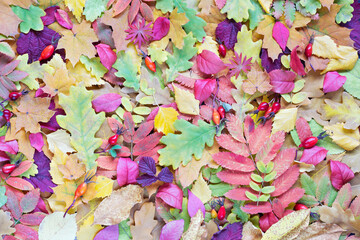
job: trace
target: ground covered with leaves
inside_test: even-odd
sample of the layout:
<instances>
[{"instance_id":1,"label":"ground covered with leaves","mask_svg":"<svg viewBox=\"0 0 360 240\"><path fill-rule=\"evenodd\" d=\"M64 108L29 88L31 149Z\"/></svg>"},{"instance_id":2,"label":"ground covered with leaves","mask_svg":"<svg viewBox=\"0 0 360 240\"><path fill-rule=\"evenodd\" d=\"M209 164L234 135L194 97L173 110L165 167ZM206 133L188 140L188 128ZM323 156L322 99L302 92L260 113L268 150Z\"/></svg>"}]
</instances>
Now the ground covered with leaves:
<instances>
[{"instance_id":1,"label":"ground covered with leaves","mask_svg":"<svg viewBox=\"0 0 360 240\"><path fill-rule=\"evenodd\" d=\"M7 240L129 240L159 239L163 240L238 239L360 239L360 70L358 51L360 44L360 3L355 0L86 0L1 0L0 6L0 238Z\"/></svg>"}]
</instances>

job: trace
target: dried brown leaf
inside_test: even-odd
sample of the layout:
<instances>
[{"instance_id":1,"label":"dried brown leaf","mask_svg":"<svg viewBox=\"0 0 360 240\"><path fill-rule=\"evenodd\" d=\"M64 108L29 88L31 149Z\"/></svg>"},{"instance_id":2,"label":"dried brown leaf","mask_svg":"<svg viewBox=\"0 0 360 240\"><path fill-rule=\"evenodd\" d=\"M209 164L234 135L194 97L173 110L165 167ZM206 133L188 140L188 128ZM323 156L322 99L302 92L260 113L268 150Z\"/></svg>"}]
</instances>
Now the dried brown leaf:
<instances>
[{"instance_id":1,"label":"dried brown leaf","mask_svg":"<svg viewBox=\"0 0 360 240\"><path fill-rule=\"evenodd\" d=\"M153 238L151 235L152 229L156 226L157 222L154 218L155 212L155 208L154 204L150 202L147 202L142 205L140 211L135 212L134 216L135 222L135 226L130 226L131 233L133 237L133 239L152 240Z\"/></svg>"},{"instance_id":2,"label":"dried brown leaf","mask_svg":"<svg viewBox=\"0 0 360 240\"><path fill-rule=\"evenodd\" d=\"M200 240L203 238L201 237L206 237L207 233L207 229L206 227L202 225L203 221L204 220L202 211L199 209L195 216L191 218L191 222L188 229L184 234L183 232L182 239L185 240Z\"/></svg>"}]
</instances>

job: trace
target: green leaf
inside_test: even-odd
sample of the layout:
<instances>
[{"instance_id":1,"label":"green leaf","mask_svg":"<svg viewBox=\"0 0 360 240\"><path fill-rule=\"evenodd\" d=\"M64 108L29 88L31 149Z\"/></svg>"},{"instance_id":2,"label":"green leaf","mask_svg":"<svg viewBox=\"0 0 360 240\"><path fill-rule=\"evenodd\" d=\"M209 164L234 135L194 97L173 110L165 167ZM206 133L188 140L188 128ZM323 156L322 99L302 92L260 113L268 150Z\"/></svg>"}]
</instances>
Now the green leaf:
<instances>
[{"instance_id":1,"label":"green leaf","mask_svg":"<svg viewBox=\"0 0 360 240\"><path fill-rule=\"evenodd\" d=\"M300 180L302 187L305 191L305 193L314 197L316 197L316 185L314 181L305 173L304 172L301 176Z\"/></svg>"},{"instance_id":2,"label":"green leaf","mask_svg":"<svg viewBox=\"0 0 360 240\"><path fill-rule=\"evenodd\" d=\"M173 55L168 56L168 58L166 62L170 68L166 70L167 82L171 82L174 81L177 76L177 72L185 71L192 67L193 63L189 61L197 52L197 47L194 47L194 44L196 41L195 37L194 39L192 33L191 33L184 37L184 45L182 49L178 49L178 48L174 46L173 49Z\"/></svg>"},{"instance_id":3,"label":"green leaf","mask_svg":"<svg viewBox=\"0 0 360 240\"><path fill-rule=\"evenodd\" d=\"M347 183L339 190L337 196L335 200L335 202L339 203L340 205L344 210L348 208L352 198L351 184Z\"/></svg>"},{"instance_id":4,"label":"green leaf","mask_svg":"<svg viewBox=\"0 0 360 240\"><path fill-rule=\"evenodd\" d=\"M110 155L114 158L117 156L117 152L115 151L122 148L120 145L116 145L112 147L109 151Z\"/></svg>"},{"instance_id":5,"label":"green leaf","mask_svg":"<svg viewBox=\"0 0 360 240\"><path fill-rule=\"evenodd\" d=\"M212 196L216 197L220 197L222 196L229 191L234 188L234 187L226 183L221 183L217 184L210 184L209 187L212 192Z\"/></svg>"},{"instance_id":6,"label":"green leaf","mask_svg":"<svg viewBox=\"0 0 360 240\"><path fill-rule=\"evenodd\" d=\"M262 8L258 1L252 0L250 0L252 5L253 5L254 9L249 9L249 28L252 30L254 30L263 19L264 17L263 18L264 13Z\"/></svg>"},{"instance_id":7,"label":"green leaf","mask_svg":"<svg viewBox=\"0 0 360 240\"><path fill-rule=\"evenodd\" d=\"M30 5L29 9L25 9L18 6L11 6L12 10L22 21L20 24L20 30L21 32L26 34L27 33L32 29L36 31L40 31L44 29L44 26L42 21L40 17L44 16L46 15L45 11L38 7L36 7L32 5Z\"/></svg>"},{"instance_id":8,"label":"green leaf","mask_svg":"<svg viewBox=\"0 0 360 240\"><path fill-rule=\"evenodd\" d=\"M355 0L335 0L334 3L342 6L337 14L335 19L337 24L344 23L345 23L351 20L353 16L352 11L353 13L354 9L351 5L354 1Z\"/></svg>"},{"instance_id":9,"label":"green leaf","mask_svg":"<svg viewBox=\"0 0 360 240\"><path fill-rule=\"evenodd\" d=\"M130 230L130 226L128 225L129 219L125 219L127 220L124 220L118 224L119 230L119 236L118 240L128 240L132 239L131 231Z\"/></svg>"},{"instance_id":10,"label":"green leaf","mask_svg":"<svg viewBox=\"0 0 360 240\"><path fill-rule=\"evenodd\" d=\"M273 180L276 176L277 172L276 174L276 171L274 171L270 173L265 176L264 179L265 182L269 182Z\"/></svg>"},{"instance_id":11,"label":"green leaf","mask_svg":"<svg viewBox=\"0 0 360 240\"><path fill-rule=\"evenodd\" d=\"M325 202L329 207L331 207L336 198L338 193L336 189L331 185L330 184L330 189L329 193L326 197Z\"/></svg>"},{"instance_id":12,"label":"green leaf","mask_svg":"<svg viewBox=\"0 0 360 240\"><path fill-rule=\"evenodd\" d=\"M101 16L101 15L106 9L107 0L87 0L85 4L84 12L83 13L88 21L92 22L96 19Z\"/></svg>"},{"instance_id":13,"label":"green leaf","mask_svg":"<svg viewBox=\"0 0 360 240\"><path fill-rule=\"evenodd\" d=\"M266 166L262 161L258 161L256 164L256 165L258 169L261 173L266 173Z\"/></svg>"},{"instance_id":14,"label":"green leaf","mask_svg":"<svg viewBox=\"0 0 360 240\"><path fill-rule=\"evenodd\" d=\"M260 192L258 191L262 191L261 190L260 186L252 181L250 181L249 185L251 188L252 189L255 191Z\"/></svg>"},{"instance_id":15,"label":"green leaf","mask_svg":"<svg viewBox=\"0 0 360 240\"><path fill-rule=\"evenodd\" d=\"M174 2L171 0L157 0L156 3L156 8L161 10L163 13L170 12L174 9Z\"/></svg>"},{"instance_id":16,"label":"green leaf","mask_svg":"<svg viewBox=\"0 0 360 240\"><path fill-rule=\"evenodd\" d=\"M151 60L155 62L155 61L161 64L167 60L169 54L170 53L160 48L156 47L156 45L154 44L150 44L150 46L148 48L148 55L152 56L151 57ZM161 68L159 67L155 68L157 69Z\"/></svg>"},{"instance_id":17,"label":"green leaf","mask_svg":"<svg viewBox=\"0 0 360 240\"><path fill-rule=\"evenodd\" d=\"M237 22L239 22L246 21L249 17L249 10L255 10L255 8L252 4L250 0L227 0L225 6L221 9L221 13L227 13L227 18L229 19L233 19Z\"/></svg>"},{"instance_id":18,"label":"green leaf","mask_svg":"<svg viewBox=\"0 0 360 240\"><path fill-rule=\"evenodd\" d=\"M249 219L249 215L243 211L242 212L241 208L244 204L244 201L234 201L234 204L232 209L231 212L235 213L237 216L238 217L240 218L242 222L247 222Z\"/></svg>"},{"instance_id":19,"label":"green leaf","mask_svg":"<svg viewBox=\"0 0 360 240\"><path fill-rule=\"evenodd\" d=\"M15 54L13 50L10 45L6 42L0 42L0 53L2 53L11 57L11 58L15 58Z\"/></svg>"},{"instance_id":20,"label":"green leaf","mask_svg":"<svg viewBox=\"0 0 360 240\"><path fill-rule=\"evenodd\" d=\"M31 178L29 177L31 176L35 176L38 172L38 166L36 164L32 164L30 168L25 172L18 176L19 177Z\"/></svg>"},{"instance_id":21,"label":"green leaf","mask_svg":"<svg viewBox=\"0 0 360 240\"><path fill-rule=\"evenodd\" d=\"M261 191L262 193L267 194L271 193L275 191L275 187L273 186L268 186L264 187Z\"/></svg>"},{"instance_id":22,"label":"green leaf","mask_svg":"<svg viewBox=\"0 0 360 240\"><path fill-rule=\"evenodd\" d=\"M317 190L316 193L316 197L318 201L323 201L325 198L327 193L329 192L330 188L330 180L328 176L323 176L320 180L318 184Z\"/></svg>"},{"instance_id":23,"label":"green leaf","mask_svg":"<svg viewBox=\"0 0 360 240\"><path fill-rule=\"evenodd\" d=\"M268 173L267 174L271 172L274 168L274 163L273 162L269 162L266 166L266 172L264 173Z\"/></svg>"},{"instance_id":24,"label":"green leaf","mask_svg":"<svg viewBox=\"0 0 360 240\"><path fill-rule=\"evenodd\" d=\"M136 107L133 109L134 113L141 115L145 115L146 116L150 114L151 113L151 109L148 107Z\"/></svg>"},{"instance_id":25,"label":"green leaf","mask_svg":"<svg viewBox=\"0 0 360 240\"><path fill-rule=\"evenodd\" d=\"M116 76L125 78L124 86L131 88L132 88L137 91L139 90L140 84L140 79L136 72L138 72L137 68L133 63L131 56L129 52L121 51L117 54L117 59L113 66L113 67L119 71L115 73Z\"/></svg>"},{"instance_id":26,"label":"green leaf","mask_svg":"<svg viewBox=\"0 0 360 240\"><path fill-rule=\"evenodd\" d=\"M97 166L96 159L98 158L98 154L94 154L94 152L102 143L102 139L94 137L105 119L105 113L103 112L96 114L92 106L91 100L93 96L93 92L89 91L88 92L84 86L71 86L69 96L62 94L59 95L59 103L63 108L67 116L59 115L56 117L57 121L61 127L68 130L71 134L71 144L77 151L77 156L85 165L88 171Z\"/></svg>"},{"instance_id":27,"label":"green leaf","mask_svg":"<svg viewBox=\"0 0 360 240\"><path fill-rule=\"evenodd\" d=\"M351 71L343 72L339 72L340 75L348 77L347 78L345 83L343 86L344 89L353 96L359 99L360 99L360 83L359 85L360 77L360 60L358 59L354 67Z\"/></svg>"},{"instance_id":28,"label":"green leaf","mask_svg":"<svg viewBox=\"0 0 360 240\"><path fill-rule=\"evenodd\" d=\"M260 183L261 181L262 183L263 179L260 175L256 174L252 173L254 174L251 174L251 179L255 181Z\"/></svg>"},{"instance_id":29,"label":"green leaf","mask_svg":"<svg viewBox=\"0 0 360 240\"><path fill-rule=\"evenodd\" d=\"M286 1L285 3L284 10L284 14L286 21L290 21L288 22L293 23L295 19L295 14L296 10L295 5L294 3L290 1Z\"/></svg>"},{"instance_id":30,"label":"green leaf","mask_svg":"<svg viewBox=\"0 0 360 240\"><path fill-rule=\"evenodd\" d=\"M300 5L305 8L305 10L309 13L313 15L316 14L317 9L321 8L322 5L321 4L319 0L300 0Z\"/></svg>"},{"instance_id":31,"label":"green leaf","mask_svg":"<svg viewBox=\"0 0 360 240\"><path fill-rule=\"evenodd\" d=\"M188 203L188 199L187 198L183 198L182 206L182 210L173 208L170 211L170 213L174 216L176 220L183 219L184 221L184 231L186 231L188 229L191 219L188 213L188 209L187 207ZM181 210L181 214L180 212Z\"/></svg>"},{"instance_id":32,"label":"green leaf","mask_svg":"<svg viewBox=\"0 0 360 240\"><path fill-rule=\"evenodd\" d=\"M258 198L258 201L263 202L269 201L268 200L270 197L270 195L266 194L262 195Z\"/></svg>"},{"instance_id":33,"label":"green leaf","mask_svg":"<svg viewBox=\"0 0 360 240\"><path fill-rule=\"evenodd\" d=\"M309 195L305 195L297 202L304 204L308 206L315 206L319 204L319 203L316 199L315 197Z\"/></svg>"},{"instance_id":34,"label":"green leaf","mask_svg":"<svg viewBox=\"0 0 360 240\"><path fill-rule=\"evenodd\" d=\"M257 196L248 191L246 191L245 194L249 199L255 202L258 201L258 200Z\"/></svg>"},{"instance_id":35,"label":"green leaf","mask_svg":"<svg viewBox=\"0 0 360 240\"><path fill-rule=\"evenodd\" d=\"M187 121L183 119L177 119L174 124L175 129L182 132L181 134L174 134L170 133L167 135L161 138L161 142L167 146L157 152L160 154L159 159L160 165L167 166L172 165L174 169L177 169L182 162L184 166L191 161L193 155L198 159L200 159L203 153L204 148L206 143L210 148L214 142L214 136L216 132L215 127L199 119L198 126L194 125Z\"/></svg>"},{"instance_id":36,"label":"green leaf","mask_svg":"<svg viewBox=\"0 0 360 240\"><path fill-rule=\"evenodd\" d=\"M80 58L80 62L83 63L86 69L91 72L91 75L95 77L99 82L101 79L108 70L101 64L100 59L99 57L95 57L90 59L86 56L82 55Z\"/></svg>"},{"instance_id":37,"label":"green leaf","mask_svg":"<svg viewBox=\"0 0 360 240\"><path fill-rule=\"evenodd\" d=\"M1 207L6 204L7 200L7 196L5 195L6 189L4 186L0 186L0 207Z\"/></svg>"}]
</instances>

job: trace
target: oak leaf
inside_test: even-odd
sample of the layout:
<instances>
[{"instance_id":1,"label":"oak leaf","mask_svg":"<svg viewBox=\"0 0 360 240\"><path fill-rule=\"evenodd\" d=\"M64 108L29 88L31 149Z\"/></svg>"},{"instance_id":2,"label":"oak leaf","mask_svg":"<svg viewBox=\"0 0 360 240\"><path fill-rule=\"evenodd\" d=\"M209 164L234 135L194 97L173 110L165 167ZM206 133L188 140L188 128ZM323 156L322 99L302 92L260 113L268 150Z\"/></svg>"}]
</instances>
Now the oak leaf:
<instances>
[{"instance_id":1,"label":"oak leaf","mask_svg":"<svg viewBox=\"0 0 360 240\"><path fill-rule=\"evenodd\" d=\"M198 240L203 239L204 235L205 237L207 232L205 225L204 227L202 224L204 220L203 214L201 210L202 209L199 209L195 216L191 218L191 222L187 231L183 233L182 238L184 240Z\"/></svg>"},{"instance_id":2,"label":"oak leaf","mask_svg":"<svg viewBox=\"0 0 360 240\"><path fill-rule=\"evenodd\" d=\"M134 216L135 226L130 226L131 233L134 239L152 239L151 233L157 222L154 218L155 214L155 208L154 204L150 202L145 202L147 203L144 203L139 211L135 212Z\"/></svg>"}]
</instances>

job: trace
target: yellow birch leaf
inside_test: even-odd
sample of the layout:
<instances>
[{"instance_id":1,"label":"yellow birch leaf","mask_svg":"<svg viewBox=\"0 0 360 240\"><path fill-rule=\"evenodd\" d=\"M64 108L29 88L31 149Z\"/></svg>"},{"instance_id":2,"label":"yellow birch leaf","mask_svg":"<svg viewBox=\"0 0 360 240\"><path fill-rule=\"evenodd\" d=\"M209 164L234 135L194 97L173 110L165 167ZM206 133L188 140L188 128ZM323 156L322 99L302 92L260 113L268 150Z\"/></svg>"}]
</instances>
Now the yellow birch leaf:
<instances>
[{"instance_id":1,"label":"yellow birch leaf","mask_svg":"<svg viewBox=\"0 0 360 240\"><path fill-rule=\"evenodd\" d=\"M289 108L287 109L282 109L275 115L274 120L273 126L272 133L273 134L279 131L283 131L288 132L293 129L294 129L297 115L297 112L298 108Z\"/></svg>"},{"instance_id":2,"label":"yellow birch leaf","mask_svg":"<svg viewBox=\"0 0 360 240\"><path fill-rule=\"evenodd\" d=\"M304 229L308 227L310 218L310 209L306 209L306 210L295 211L287 215L274 224L267 230L263 236L262 240L283 240L296 239L296 236Z\"/></svg>"},{"instance_id":3,"label":"yellow birch leaf","mask_svg":"<svg viewBox=\"0 0 360 240\"><path fill-rule=\"evenodd\" d=\"M360 145L360 135L358 129L353 130L344 128L344 123L338 123L334 125L325 126L324 129L325 130L330 134L330 136L336 144L340 146L346 150L350 151L356 148L356 147Z\"/></svg>"},{"instance_id":4,"label":"yellow birch leaf","mask_svg":"<svg viewBox=\"0 0 360 240\"><path fill-rule=\"evenodd\" d=\"M175 101L180 112L185 114L194 115L199 115L199 104L200 104L199 100L195 99L195 96L191 93L190 92L179 88L174 85L173 85L175 93Z\"/></svg>"},{"instance_id":5,"label":"yellow birch leaf","mask_svg":"<svg viewBox=\"0 0 360 240\"><path fill-rule=\"evenodd\" d=\"M314 38L313 49L313 55L324 58L329 58L336 59L343 58L339 52L338 51L337 45L332 38L326 35L323 36Z\"/></svg>"},{"instance_id":6,"label":"yellow birch leaf","mask_svg":"<svg viewBox=\"0 0 360 240\"><path fill-rule=\"evenodd\" d=\"M112 194L114 181L113 180L103 176L98 176L96 180L95 190L96 194L95 197L98 198L103 198L108 196Z\"/></svg>"},{"instance_id":7,"label":"yellow birch leaf","mask_svg":"<svg viewBox=\"0 0 360 240\"><path fill-rule=\"evenodd\" d=\"M94 220L94 215L91 214L90 216L85 219L83 223L80 227L77 233L77 239L79 240L83 240L94 239L95 235L103 228L101 225L97 224L93 224Z\"/></svg>"},{"instance_id":8,"label":"yellow birch leaf","mask_svg":"<svg viewBox=\"0 0 360 240\"><path fill-rule=\"evenodd\" d=\"M330 71L336 71L343 70L341 71L351 70L353 69L358 59L358 52L354 48L346 46L338 46L338 51L342 57L343 58L335 59L330 59L330 61L327 66L327 67L320 73L323 74Z\"/></svg>"},{"instance_id":9,"label":"yellow birch leaf","mask_svg":"<svg viewBox=\"0 0 360 240\"><path fill-rule=\"evenodd\" d=\"M85 4L85 0L65 0L65 4L72 12L76 18L78 22L80 22L83 11Z\"/></svg>"},{"instance_id":10,"label":"yellow birch leaf","mask_svg":"<svg viewBox=\"0 0 360 240\"><path fill-rule=\"evenodd\" d=\"M202 176L202 174L200 174L198 178L194 184L191 190L192 193L194 194L204 203L208 202L211 198L211 193L212 193L209 187L205 181Z\"/></svg>"},{"instance_id":11,"label":"yellow birch leaf","mask_svg":"<svg viewBox=\"0 0 360 240\"><path fill-rule=\"evenodd\" d=\"M175 129L174 125L173 125L179 114L176 110L170 107L166 108L162 107L159 107L159 110L155 118L154 122L154 126L156 130L165 134L166 135L169 133L174 133L176 129Z\"/></svg>"},{"instance_id":12,"label":"yellow birch leaf","mask_svg":"<svg viewBox=\"0 0 360 240\"><path fill-rule=\"evenodd\" d=\"M262 45L262 40L259 40L255 42L253 42L252 37L252 31L248 29L246 25L242 25L241 29L242 30L238 32L237 37L237 42L235 45L234 50L239 54L241 53L247 57L247 59L251 58L252 56L252 63L256 61L260 62L260 52ZM275 42L278 47L280 48L276 42Z\"/></svg>"}]
</instances>

